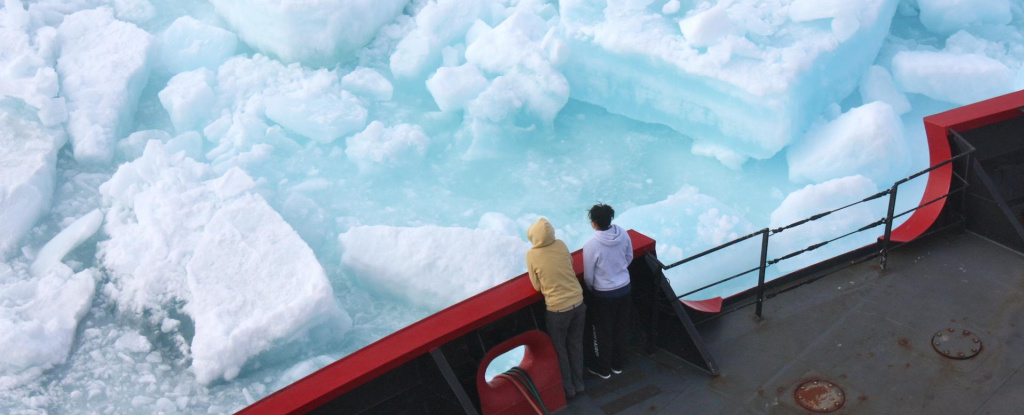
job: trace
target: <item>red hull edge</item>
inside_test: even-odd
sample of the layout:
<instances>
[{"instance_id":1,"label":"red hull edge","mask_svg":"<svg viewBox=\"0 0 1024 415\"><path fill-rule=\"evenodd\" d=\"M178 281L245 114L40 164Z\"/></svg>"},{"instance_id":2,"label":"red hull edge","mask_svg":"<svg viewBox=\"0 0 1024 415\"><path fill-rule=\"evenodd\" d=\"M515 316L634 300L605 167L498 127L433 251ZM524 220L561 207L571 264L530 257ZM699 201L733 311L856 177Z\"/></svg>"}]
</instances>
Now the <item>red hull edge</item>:
<instances>
[{"instance_id":1,"label":"red hull edge","mask_svg":"<svg viewBox=\"0 0 1024 415\"><path fill-rule=\"evenodd\" d=\"M365 383L413 359L478 328L495 321L544 298L534 289L525 273L427 317L356 351L237 412L244 415L267 414L304 414ZM630 229L629 234L633 244L635 258L655 251L655 240ZM582 279L582 250L572 253L573 265L578 278Z\"/></svg>"},{"instance_id":2,"label":"red hull edge","mask_svg":"<svg viewBox=\"0 0 1024 415\"><path fill-rule=\"evenodd\" d=\"M926 117L924 119L930 155L930 165L934 166L949 159L952 155L948 139L951 129L960 132L1007 120L1024 114L1020 111L1024 106L1024 90L1022 90ZM945 205L945 198L937 202L915 211L907 221L892 231L891 239L896 242L907 242L916 238L928 230L938 218ZM929 173L921 204L933 200L949 192L954 168L948 164Z\"/></svg>"}]
</instances>

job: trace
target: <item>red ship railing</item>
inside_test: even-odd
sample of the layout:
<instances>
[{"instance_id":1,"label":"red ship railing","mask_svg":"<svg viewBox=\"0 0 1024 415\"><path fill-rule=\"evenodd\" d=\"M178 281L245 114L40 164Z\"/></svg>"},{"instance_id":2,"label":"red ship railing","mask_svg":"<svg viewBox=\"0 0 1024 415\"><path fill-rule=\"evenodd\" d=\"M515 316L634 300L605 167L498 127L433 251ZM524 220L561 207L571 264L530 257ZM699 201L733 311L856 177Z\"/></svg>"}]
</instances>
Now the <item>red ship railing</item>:
<instances>
[{"instance_id":1,"label":"red ship railing","mask_svg":"<svg viewBox=\"0 0 1024 415\"><path fill-rule=\"evenodd\" d=\"M820 248L838 240L885 225L885 229L880 239L880 250L874 251L859 260L880 257L880 264L883 269L887 266L887 255L892 243L904 243L923 235L936 224L948 198L955 193L965 194L968 186L967 173L970 163L964 162L964 174L955 174L953 163L969 158L975 150L958 132L978 128L1024 115L1024 90L927 117L924 121L928 138L931 166L895 182L890 188L841 207L814 215L805 219L777 228L765 228L667 265L655 259L655 264L665 271L709 255L755 237L761 236L761 253L759 265L680 295L681 299L758 271L758 282L756 288L756 315L761 318L766 289L766 270L769 266ZM882 198L888 196L888 209L885 217L839 236L812 244L802 249L771 259L767 258L770 236L823 218L848 208ZM901 213L895 212L897 194L900 186L926 174L928 179L922 199L916 206ZM894 221L910 213L910 218L897 228L893 230ZM951 139L963 150L953 156L950 144ZM950 189L955 180L960 187ZM958 223L963 223L964 218L960 217Z\"/></svg>"},{"instance_id":2,"label":"red ship railing","mask_svg":"<svg viewBox=\"0 0 1024 415\"><path fill-rule=\"evenodd\" d=\"M542 295L534 289L525 273L508 281L429 316L373 343L242 409L238 414L299 414L308 412L367 382L476 329L498 320L526 307L543 300ZM655 251L655 240L630 229L629 233L634 249L634 258L640 258ZM582 278L582 250L572 253L573 266L578 278Z\"/></svg>"}]
</instances>

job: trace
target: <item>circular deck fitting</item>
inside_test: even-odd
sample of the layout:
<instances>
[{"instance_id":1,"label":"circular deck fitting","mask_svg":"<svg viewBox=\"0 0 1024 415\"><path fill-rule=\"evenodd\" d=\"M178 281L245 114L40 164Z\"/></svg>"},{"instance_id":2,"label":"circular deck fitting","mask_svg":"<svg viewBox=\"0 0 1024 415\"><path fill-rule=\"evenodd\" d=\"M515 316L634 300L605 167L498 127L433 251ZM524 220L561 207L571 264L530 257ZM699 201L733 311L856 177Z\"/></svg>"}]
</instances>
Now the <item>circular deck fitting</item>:
<instances>
[{"instance_id":1,"label":"circular deck fitting","mask_svg":"<svg viewBox=\"0 0 1024 415\"><path fill-rule=\"evenodd\" d=\"M845 402L845 393L838 385L824 380L812 380L799 385L794 392L794 396L797 403L802 407L808 410L819 413L827 413L835 411L841 408Z\"/></svg>"},{"instance_id":2,"label":"circular deck fitting","mask_svg":"<svg viewBox=\"0 0 1024 415\"><path fill-rule=\"evenodd\" d=\"M968 359L977 355L983 349L983 344L981 340L977 335L966 329L960 329L951 327L939 331L933 336L931 344L936 351L942 356L953 359Z\"/></svg>"}]
</instances>

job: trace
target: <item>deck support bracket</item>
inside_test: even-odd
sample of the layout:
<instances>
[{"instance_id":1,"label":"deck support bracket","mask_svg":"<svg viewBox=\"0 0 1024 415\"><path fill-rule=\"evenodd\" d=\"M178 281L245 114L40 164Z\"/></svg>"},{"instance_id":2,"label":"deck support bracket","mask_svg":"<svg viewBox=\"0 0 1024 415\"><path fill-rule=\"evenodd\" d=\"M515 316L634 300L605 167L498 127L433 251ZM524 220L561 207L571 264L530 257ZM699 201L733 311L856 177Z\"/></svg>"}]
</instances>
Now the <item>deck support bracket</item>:
<instances>
[{"instance_id":1,"label":"deck support bracket","mask_svg":"<svg viewBox=\"0 0 1024 415\"><path fill-rule=\"evenodd\" d=\"M658 347L674 355L695 366L711 375L718 375L719 369L688 313L667 280L658 262L651 254L647 254L646 259L655 279L655 284L660 288L662 295L658 300L671 309L671 313L675 315L675 319L661 317L657 319L658 325L663 327L657 330L656 342Z\"/></svg>"}]
</instances>

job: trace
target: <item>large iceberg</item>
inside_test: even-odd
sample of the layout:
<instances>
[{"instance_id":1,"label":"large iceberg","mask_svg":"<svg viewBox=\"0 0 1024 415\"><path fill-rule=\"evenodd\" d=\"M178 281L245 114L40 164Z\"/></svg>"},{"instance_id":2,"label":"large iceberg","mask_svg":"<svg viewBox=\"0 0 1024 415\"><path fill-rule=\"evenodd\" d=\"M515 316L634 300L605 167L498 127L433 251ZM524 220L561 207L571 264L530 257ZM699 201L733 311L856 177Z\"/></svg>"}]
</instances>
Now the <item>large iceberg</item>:
<instances>
[{"instance_id":1,"label":"large iceberg","mask_svg":"<svg viewBox=\"0 0 1024 415\"><path fill-rule=\"evenodd\" d=\"M100 190L110 203L104 230L111 238L99 244L99 260L112 276L109 294L126 314L146 315L165 331L172 331L181 324L170 316L172 312L185 312L193 321L195 331L189 349L196 379L202 383L235 378L246 361L280 342L289 341L314 325L329 321L343 332L349 325L347 315L335 302L332 288L312 251L254 189L256 183L242 171L234 168L218 178L208 166L184 157L183 152L168 155L160 141L150 141L141 158L122 166Z\"/></svg>"},{"instance_id":2,"label":"large iceberg","mask_svg":"<svg viewBox=\"0 0 1024 415\"><path fill-rule=\"evenodd\" d=\"M759 1L700 2L690 10L665 13L649 1L614 2L570 0L560 2L561 25L571 51L564 71L570 83L572 97L636 119L667 125L718 151L702 151L723 158L734 155L764 159L776 154L813 121L812 115L849 94L876 57L888 31L898 0L841 1L789 0L766 7Z\"/></svg>"}]
</instances>

